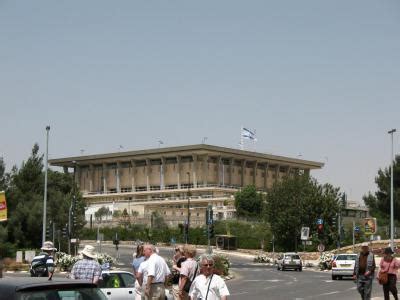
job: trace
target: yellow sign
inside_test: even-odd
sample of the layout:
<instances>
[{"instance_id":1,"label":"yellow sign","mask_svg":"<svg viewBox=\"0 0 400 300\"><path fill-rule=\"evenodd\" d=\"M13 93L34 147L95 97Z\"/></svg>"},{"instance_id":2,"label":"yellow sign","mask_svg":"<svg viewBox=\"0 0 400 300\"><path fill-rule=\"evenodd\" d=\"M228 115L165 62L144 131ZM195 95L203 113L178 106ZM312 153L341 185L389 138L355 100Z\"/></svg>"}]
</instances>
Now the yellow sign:
<instances>
[{"instance_id":1,"label":"yellow sign","mask_svg":"<svg viewBox=\"0 0 400 300\"><path fill-rule=\"evenodd\" d=\"M365 233L366 235L375 234L376 234L377 230L377 222L376 218L366 218L364 219Z\"/></svg>"},{"instance_id":2,"label":"yellow sign","mask_svg":"<svg viewBox=\"0 0 400 300\"><path fill-rule=\"evenodd\" d=\"M4 191L0 191L0 222L8 220L7 219L7 206L6 202L5 193Z\"/></svg>"}]
</instances>

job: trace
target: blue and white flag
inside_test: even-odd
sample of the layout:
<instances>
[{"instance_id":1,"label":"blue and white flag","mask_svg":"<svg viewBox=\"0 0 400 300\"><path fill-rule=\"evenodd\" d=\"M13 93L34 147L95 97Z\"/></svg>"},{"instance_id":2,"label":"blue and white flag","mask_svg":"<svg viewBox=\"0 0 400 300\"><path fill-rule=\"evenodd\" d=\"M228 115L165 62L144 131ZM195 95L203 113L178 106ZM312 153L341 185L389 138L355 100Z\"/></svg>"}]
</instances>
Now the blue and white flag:
<instances>
[{"instance_id":1,"label":"blue and white flag","mask_svg":"<svg viewBox=\"0 0 400 300\"><path fill-rule=\"evenodd\" d=\"M246 128L243 127L242 130L242 137L245 138L252 140L257 141L255 134L255 133Z\"/></svg>"}]
</instances>

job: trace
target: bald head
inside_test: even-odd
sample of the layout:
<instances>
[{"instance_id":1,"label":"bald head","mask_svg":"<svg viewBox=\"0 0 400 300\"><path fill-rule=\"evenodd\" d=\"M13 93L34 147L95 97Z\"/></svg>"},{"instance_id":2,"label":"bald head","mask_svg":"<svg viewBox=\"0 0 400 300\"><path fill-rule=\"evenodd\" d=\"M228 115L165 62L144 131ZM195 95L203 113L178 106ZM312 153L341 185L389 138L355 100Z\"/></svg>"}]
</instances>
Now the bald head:
<instances>
[{"instance_id":1,"label":"bald head","mask_svg":"<svg viewBox=\"0 0 400 300\"><path fill-rule=\"evenodd\" d=\"M151 256L155 251L155 249L154 245L150 244L145 244L143 247L144 254L147 258Z\"/></svg>"}]
</instances>

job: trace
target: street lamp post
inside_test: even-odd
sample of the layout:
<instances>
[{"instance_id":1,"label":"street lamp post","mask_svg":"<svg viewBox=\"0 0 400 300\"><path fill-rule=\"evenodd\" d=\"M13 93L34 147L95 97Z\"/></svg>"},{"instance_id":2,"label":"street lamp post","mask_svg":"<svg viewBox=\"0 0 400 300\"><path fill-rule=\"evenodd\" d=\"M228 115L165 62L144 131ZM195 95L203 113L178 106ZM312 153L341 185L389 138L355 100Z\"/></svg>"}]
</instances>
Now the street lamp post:
<instances>
[{"instance_id":1,"label":"street lamp post","mask_svg":"<svg viewBox=\"0 0 400 300\"><path fill-rule=\"evenodd\" d=\"M46 237L46 224L47 200L47 180L48 160L48 140L49 136L50 126L46 126L46 146L45 165L45 174L44 191L43 210L43 217L42 236L42 245L44 244Z\"/></svg>"},{"instance_id":2,"label":"street lamp post","mask_svg":"<svg viewBox=\"0 0 400 300\"><path fill-rule=\"evenodd\" d=\"M396 128L391 130L387 133L391 135L391 185L390 212L390 221L391 225L390 236L390 246L392 249L393 251L394 247L394 216L393 197L393 159L394 161L393 154L393 133L396 132Z\"/></svg>"},{"instance_id":3,"label":"street lamp post","mask_svg":"<svg viewBox=\"0 0 400 300\"><path fill-rule=\"evenodd\" d=\"M190 178L190 172L187 172L188 178L188 189L187 196L188 200L187 209L187 226L186 239L186 243L187 245L189 241L189 237L190 219L190 195L191 197L190 186L191 183Z\"/></svg>"}]
</instances>

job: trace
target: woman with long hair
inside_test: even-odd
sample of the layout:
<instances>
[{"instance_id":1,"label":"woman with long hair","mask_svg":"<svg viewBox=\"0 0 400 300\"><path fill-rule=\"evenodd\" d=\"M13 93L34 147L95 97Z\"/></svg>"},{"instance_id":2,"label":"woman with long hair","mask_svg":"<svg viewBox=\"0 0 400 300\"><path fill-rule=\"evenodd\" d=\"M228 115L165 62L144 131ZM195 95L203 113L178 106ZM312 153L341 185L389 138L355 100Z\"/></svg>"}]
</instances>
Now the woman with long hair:
<instances>
[{"instance_id":1,"label":"woman with long hair","mask_svg":"<svg viewBox=\"0 0 400 300\"><path fill-rule=\"evenodd\" d=\"M144 251L144 247L143 244L139 244L137 247L136 251L136 255L134 257L132 264L134 274L136 279L135 284L135 300L140 300L142 299L141 294L142 296L142 291L141 286L138 281L138 276L139 276L138 272L140 264L145 261Z\"/></svg>"},{"instance_id":2,"label":"woman with long hair","mask_svg":"<svg viewBox=\"0 0 400 300\"><path fill-rule=\"evenodd\" d=\"M384 249L384 255L380 262L380 269L377 276L379 280L380 273L387 273L388 277L387 282L382 284L383 288L384 298L386 300L390 300L390 291L393 295L395 300L398 300L398 293L396 285L397 281L397 273L400 266L400 261L393 257L394 253L390 247Z\"/></svg>"}]
</instances>

